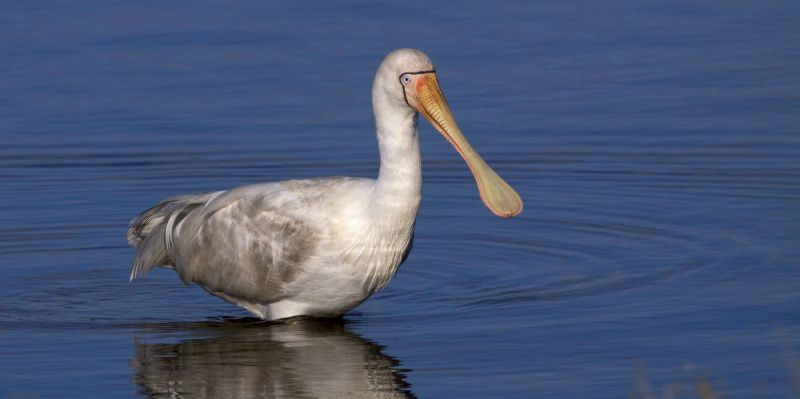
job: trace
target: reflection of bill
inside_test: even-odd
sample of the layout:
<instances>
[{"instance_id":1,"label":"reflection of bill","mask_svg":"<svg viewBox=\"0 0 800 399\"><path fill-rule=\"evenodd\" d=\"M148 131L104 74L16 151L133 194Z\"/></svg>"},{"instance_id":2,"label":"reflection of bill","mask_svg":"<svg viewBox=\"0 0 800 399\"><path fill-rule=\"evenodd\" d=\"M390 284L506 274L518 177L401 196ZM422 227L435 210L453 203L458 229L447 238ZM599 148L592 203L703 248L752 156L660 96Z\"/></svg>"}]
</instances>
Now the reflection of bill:
<instances>
[{"instance_id":1,"label":"reflection of bill","mask_svg":"<svg viewBox=\"0 0 800 399\"><path fill-rule=\"evenodd\" d=\"M203 337L186 339L176 343L144 343L154 335L152 326L145 326L146 332L136 334L136 355L132 360L135 383L141 386L141 393L152 398L339 398L403 398L414 397L398 368L399 362L381 352L381 347L348 331L342 321L295 320L290 322L278 324L236 322L156 325L154 330L179 330Z\"/></svg>"}]
</instances>

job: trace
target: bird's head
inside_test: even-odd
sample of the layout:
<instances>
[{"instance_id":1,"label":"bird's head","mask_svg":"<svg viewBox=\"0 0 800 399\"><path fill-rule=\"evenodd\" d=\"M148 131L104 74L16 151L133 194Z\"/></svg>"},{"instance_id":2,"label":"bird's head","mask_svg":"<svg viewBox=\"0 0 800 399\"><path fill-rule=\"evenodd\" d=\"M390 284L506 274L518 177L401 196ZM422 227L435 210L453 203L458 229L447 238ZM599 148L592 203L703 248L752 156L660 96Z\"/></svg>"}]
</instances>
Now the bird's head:
<instances>
[{"instance_id":1,"label":"bird's head","mask_svg":"<svg viewBox=\"0 0 800 399\"><path fill-rule=\"evenodd\" d=\"M518 215L523 210L523 203L517 192L500 177L496 173L471 146L456 123L439 85L436 70L430 59L423 52L413 49L398 49L386 56L376 76L376 87L386 92L387 97L401 107L407 107L412 111L418 112L424 116L438 132L442 134L459 153L466 162L475 179L483 204L497 216L508 218Z\"/></svg>"}]
</instances>

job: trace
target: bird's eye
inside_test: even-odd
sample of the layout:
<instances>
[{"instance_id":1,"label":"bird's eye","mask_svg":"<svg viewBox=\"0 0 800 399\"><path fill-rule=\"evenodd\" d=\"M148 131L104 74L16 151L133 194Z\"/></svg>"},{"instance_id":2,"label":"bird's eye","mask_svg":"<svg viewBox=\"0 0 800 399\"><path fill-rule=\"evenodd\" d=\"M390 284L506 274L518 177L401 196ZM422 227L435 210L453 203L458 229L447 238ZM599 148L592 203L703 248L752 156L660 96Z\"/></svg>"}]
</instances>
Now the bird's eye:
<instances>
[{"instance_id":1,"label":"bird's eye","mask_svg":"<svg viewBox=\"0 0 800 399\"><path fill-rule=\"evenodd\" d=\"M408 74L403 74L402 76L401 74L400 80L403 84L407 84L411 83L412 79L412 77Z\"/></svg>"}]
</instances>

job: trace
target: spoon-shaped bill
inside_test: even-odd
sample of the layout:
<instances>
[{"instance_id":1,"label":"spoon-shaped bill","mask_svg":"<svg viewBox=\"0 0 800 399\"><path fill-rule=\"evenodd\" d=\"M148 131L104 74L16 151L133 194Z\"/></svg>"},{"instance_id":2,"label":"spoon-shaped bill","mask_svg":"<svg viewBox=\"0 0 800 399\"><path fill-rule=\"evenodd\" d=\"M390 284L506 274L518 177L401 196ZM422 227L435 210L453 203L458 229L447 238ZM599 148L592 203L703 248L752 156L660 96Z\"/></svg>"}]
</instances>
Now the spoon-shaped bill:
<instances>
[{"instance_id":1,"label":"spoon-shaped bill","mask_svg":"<svg viewBox=\"0 0 800 399\"><path fill-rule=\"evenodd\" d=\"M493 170L471 146L456 123L440 88L435 74L431 73L422 76L416 83L416 92L422 114L453 146L457 150L469 167L475 179L482 200L486 207L499 217L510 218L519 214L523 208L523 203L518 193Z\"/></svg>"}]
</instances>

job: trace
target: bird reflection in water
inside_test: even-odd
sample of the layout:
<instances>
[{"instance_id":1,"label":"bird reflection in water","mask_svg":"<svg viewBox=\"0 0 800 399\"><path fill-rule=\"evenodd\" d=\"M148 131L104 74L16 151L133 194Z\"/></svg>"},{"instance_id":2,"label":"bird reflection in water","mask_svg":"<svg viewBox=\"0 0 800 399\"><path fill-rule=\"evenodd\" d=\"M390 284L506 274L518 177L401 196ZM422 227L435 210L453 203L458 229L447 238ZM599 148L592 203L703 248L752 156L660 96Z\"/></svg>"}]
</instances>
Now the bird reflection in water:
<instances>
[{"instance_id":1,"label":"bird reflection in water","mask_svg":"<svg viewBox=\"0 0 800 399\"><path fill-rule=\"evenodd\" d=\"M134 382L141 387L140 394L153 398L414 398L397 360L382 353L382 347L347 330L343 319L310 319L300 318L278 323L261 321L256 319L234 319L196 323L142 324L135 327L136 354L131 363L134 370ZM183 338L176 343L164 343L177 335Z\"/></svg>"}]
</instances>

